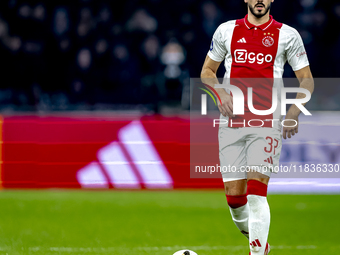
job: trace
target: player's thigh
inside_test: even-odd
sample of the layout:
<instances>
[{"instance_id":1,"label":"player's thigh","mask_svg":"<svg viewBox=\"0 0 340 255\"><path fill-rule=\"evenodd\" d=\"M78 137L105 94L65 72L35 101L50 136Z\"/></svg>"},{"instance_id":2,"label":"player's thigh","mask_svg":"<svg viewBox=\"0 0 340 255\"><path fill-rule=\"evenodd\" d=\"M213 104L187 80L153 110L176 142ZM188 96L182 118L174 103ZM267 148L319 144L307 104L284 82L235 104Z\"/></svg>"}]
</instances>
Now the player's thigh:
<instances>
[{"instance_id":1,"label":"player's thigh","mask_svg":"<svg viewBox=\"0 0 340 255\"><path fill-rule=\"evenodd\" d=\"M223 127L219 129L219 155L221 168L221 172L234 172L242 166L246 164L246 141L244 137L243 130L234 128ZM230 176L230 178L237 178L240 176Z\"/></svg>"},{"instance_id":2,"label":"player's thigh","mask_svg":"<svg viewBox=\"0 0 340 255\"><path fill-rule=\"evenodd\" d=\"M282 143L281 140L281 136L280 132L274 129L266 128L260 129L254 129L249 137L250 137L247 143L247 162L249 170L247 174L247 179L259 179L263 182L267 184L275 167L279 165L279 161Z\"/></svg>"},{"instance_id":3,"label":"player's thigh","mask_svg":"<svg viewBox=\"0 0 340 255\"><path fill-rule=\"evenodd\" d=\"M246 172L240 169L246 164L246 142L244 138L244 133L242 129L238 129L230 128L224 127L226 128L220 128L219 133L219 152L221 172L224 184L225 183L227 193L225 194L229 195L228 191L232 192L235 196L235 193L241 193L244 191L238 191L238 181L247 179Z\"/></svg>"},{"instance_id":4,"label":"player's thigh","mask_svg":"<svg viewBox=\"0 0 340 255\"><path fill-rule=\"evenodd\" d=\"M248 134L250 134L246 144L247 148L247 161L248 165L267 165L269 166L278 164L281 151L282 143L282 135L278 130L270 128L253 128L255 129Z\"/></svg>"},{"instance_id":5,"label":"player's thigh","mask_svg":"<svg viewBox=\"0 0 340 255\"><path fill-rule=\"evenodd\" d=\"M235 196L242 195L246 194L247 190L247 180L245 179L239 179L241 180L237 180L225 181L224 184L225 194L231 196Z\"/></svg>"}]
</instances>

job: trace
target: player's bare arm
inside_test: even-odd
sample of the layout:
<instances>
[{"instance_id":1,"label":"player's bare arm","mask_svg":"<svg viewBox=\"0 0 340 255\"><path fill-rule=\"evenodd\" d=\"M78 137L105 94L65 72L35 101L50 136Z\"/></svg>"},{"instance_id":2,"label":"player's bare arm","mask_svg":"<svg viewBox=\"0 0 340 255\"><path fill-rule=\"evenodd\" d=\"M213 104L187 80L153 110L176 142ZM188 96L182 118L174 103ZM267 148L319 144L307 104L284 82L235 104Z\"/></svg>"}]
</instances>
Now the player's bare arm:
<instances>
[{"instance_id":1,"label":"player's bare arm","mask_svg":"<svg viewBox=\"0 0 340 255\"><path fill-rule=\"evenodd\" d=\"M201 72L201 76L202 82L209 85L215 88L215 84L219 84L216 74L221 62L217 62L213 60L208 56L207 55ZM218 100L218 107L220 111L223 116L234 117L233 112L233 100L231 95L227 93L224 89L220 88L218 89L217 87L216 91L219 95L221 99L222 104L222 106Z\"/></svg>"},{"instance_id":2,"label":"player's bare arm","mask_svg":"<svg viewBox=\"0 0 340 255\"><path fill-rule=\"evenodd\" d=\"M314 90L314 83L312 74L309 66L308 66L294 72L300 84L300 88L302 88L306 89L312 94ZM298 117L301 112L301 111L296 105L292 105L289 110L286 116L286 119L290 119L295 120L298 124ZM295 135L298 131L298 125L294 126L296 127L284 127L283 130L283 139L290 138ZM306 98L305 97L306 95L302 93L298 93L296 97L298 99ZM286 126L293 126L295 125L294 121L286 121ZM302 104L305 105L306 103Z\"/></svg>"}]
</instances>

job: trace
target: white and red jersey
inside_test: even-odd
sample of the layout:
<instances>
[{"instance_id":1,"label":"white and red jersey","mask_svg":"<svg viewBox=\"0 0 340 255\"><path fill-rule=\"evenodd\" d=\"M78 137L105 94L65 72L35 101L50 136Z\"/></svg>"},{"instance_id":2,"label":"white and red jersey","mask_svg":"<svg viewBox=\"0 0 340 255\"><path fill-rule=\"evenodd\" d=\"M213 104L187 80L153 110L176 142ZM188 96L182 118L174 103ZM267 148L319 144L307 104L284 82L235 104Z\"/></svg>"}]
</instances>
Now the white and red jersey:
<instances>
[{"instance_id":1,"label":"white and red jersey","mask_svg":"<svg viewBox=\"0 0 340 255\"><path fill-rule=\"evenodd\" d=\"M272 87L277 86L279 96L282 82L274 82L274 78L282 78L284 68L284 64L288 61L294 71L299 70L309 65L307 55L301 38L297 31L293 28L274 20L271 15L269 21L259 26L256 26L248 22L248 14L246 17L242 19L225 22L218 27L214 34L208 55L213 60L219 62L224 61L226 71L224 78L230 79L230 84L235 85L241 89L245 97L245 115L238 115L231 120L235 123L242 123L245 119L246 127L249 120L253 119L270 120L275 119L282 120L282 116L280 116L280 95L278 98L278 109L272 114L263 116L259 116L251 113L248 108L247 97L247 88L252 86L253 92L253 105L256 110L267 110L271 108L272 104ZM281 129L280 121L265 121L264 127L272 127L273 122L276 128ZM236 124L232 127L238 127ZM231 122L229 121L229 127Z\"/></svg>"}]
</instances>

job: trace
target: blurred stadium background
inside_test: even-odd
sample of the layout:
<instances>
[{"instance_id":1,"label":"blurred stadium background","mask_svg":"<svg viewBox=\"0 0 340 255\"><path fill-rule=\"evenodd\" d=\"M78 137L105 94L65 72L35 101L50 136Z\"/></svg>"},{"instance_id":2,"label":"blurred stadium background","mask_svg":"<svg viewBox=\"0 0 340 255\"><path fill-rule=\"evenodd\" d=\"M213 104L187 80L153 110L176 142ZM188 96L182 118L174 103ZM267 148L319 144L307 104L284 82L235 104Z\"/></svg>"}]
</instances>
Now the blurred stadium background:
<instances>
[{"instance_id":1,"label":"blurred stadium background","mask_svg":"<svg viewBox=\"0 0 340 255\"><path fill-rule=\"evenodd\" d=\"M1 74L0 97L1 169L0 254L171 254L183 248L190 248L201 254L247 254L247 245L231 222L220 179L190 178L189 164L190 158L190 77L198 78L213 34L218 25L226 20L242 18L247 11L243 0L213 1L196 1L128 0L120 2L107 0L39 1L0 1L0 66ZM274 249L273 254L338 254L339 247L336 232L340 225L337 215L339 210L340 179L336 175L326 178L274 178L269 187L269 200L273 217L270 240ZM275 0L271 12L275 19L292 26L299 31L304 41L314 78L337 78L340 70L340 5L339 1L303 0ZM281 162L339 164L340 88L335 80L326 84L318 83L308 108L313 111L313 119L301 118L300 134L284 145ZM218 163L218 154L211 150L205 154ZM295 77L290 67L286 66L284 77ZM223 68L219 68L219 76L223 76Z\"/></svg>"},{"instance_id":2,"label":"blurred stadium background","mask_svg":"<svg viewBox=\"0 0 340 255\"><path fill-rule=\"evenodd\" d=\"M0 2L0 45L2 78L0 94L0 106L3 111L53 111L76 110L117 110L129 108L160 113L164 106L181 106L181 109L188 109L185 86L189 77L198 77L214 31L219 24L227 20L243 17L246 12L246 7L242 0L218 1L195 1L191 0L175 1L148 0L142 1L125 1L119 4L113 1L102 0L48 1L28 1L10 0ZM340 32L337 28L340 24L340 6L337 1L297 0L276 1L273 5L272 13L277 20L292 26L300 32L306 47L314 77L337 77L340 66L339 57ZM318 110L340 110L338 92L321 90L313 96L320 101ZM294 75L289 66L284 73L287 78ZM224 74L221 67L220 78Z\"/></svg>"}]
</instances>

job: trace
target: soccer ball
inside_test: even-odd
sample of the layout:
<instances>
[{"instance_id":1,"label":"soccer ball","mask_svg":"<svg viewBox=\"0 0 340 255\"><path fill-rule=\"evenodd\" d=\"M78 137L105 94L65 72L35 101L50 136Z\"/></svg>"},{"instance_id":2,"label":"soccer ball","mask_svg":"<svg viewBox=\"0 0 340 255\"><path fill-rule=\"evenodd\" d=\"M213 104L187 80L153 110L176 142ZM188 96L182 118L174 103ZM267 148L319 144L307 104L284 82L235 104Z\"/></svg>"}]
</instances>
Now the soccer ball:
<instances>
[{"instance_id":1,"label":"soccer ball","mask_svg":"<svg viewBox=\"0 0 340 255\"><path fill-rule=\"evenodd\" d=\"M193 251L185 249L186 250L181 250L174 253L173 255L196 255L198 254Z\"/></svg>"}]
</instances>

